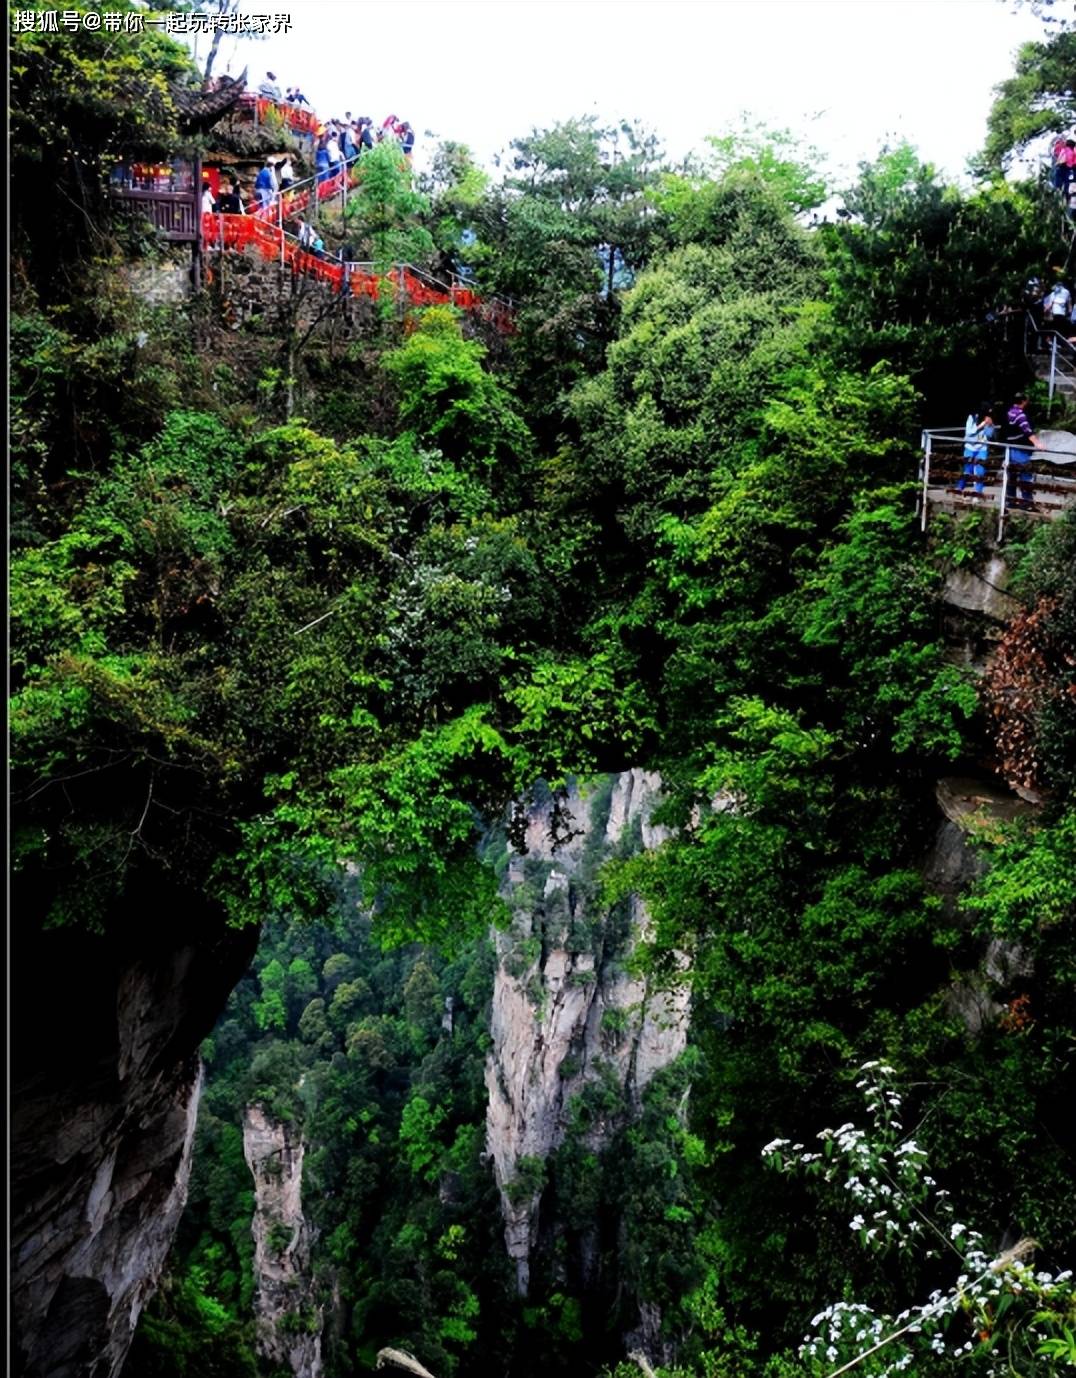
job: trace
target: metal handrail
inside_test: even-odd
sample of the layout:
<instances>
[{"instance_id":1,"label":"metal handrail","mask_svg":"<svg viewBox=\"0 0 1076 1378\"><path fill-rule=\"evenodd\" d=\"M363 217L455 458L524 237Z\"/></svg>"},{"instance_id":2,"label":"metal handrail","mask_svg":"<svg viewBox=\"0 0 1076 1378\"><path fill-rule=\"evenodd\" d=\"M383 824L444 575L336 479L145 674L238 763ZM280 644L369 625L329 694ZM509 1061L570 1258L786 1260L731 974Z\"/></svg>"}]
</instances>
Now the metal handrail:
<instances>
[{"instance_id":1,"label":"metal handrail","mask_svg":"<svg viewBox=\"0 0 1076 1378\"><path fill-rule=\"evenodd\" d=\"M1025 356L1031 364L1037 355L1048 354L1051 362L1046 380L1048 385L1048 400L1052 402L1056 391L1058 378L1076 382L1076 349L1065 335L1045 324L1039 326L1030 310L1025 313L1024 344ZM1047 349L1033 349L1030 344L1031 339L1039 343L1048 341Z\"/></svg>"},{"instance_id":2,"label":"metal handrail","mask_svg":"<svg viewBox=\"0 0 1076 1378\"><path fill-rule=\"evenodd\" d=\"M997 537L999 543L1004 539L1005 525L1011 509L1039 517L1053 518L1076 505L1076 453L1017 441L1001 442L968 436L964 426L925 429L922 433L917 503L921 529L926 531L932 490L953 493L960 500L983 503L998 510Z\"/></svg>"},{"instance_id":3,"label":"metal handrail","mask_svg":"<svg viewBox=\"0 0 1076 1378\"><path fill-rule=\"evenodd\" d=\"M1047 447L1033 447L1029 444L1025 445L1015 442L1005 442L991 441L967 437L965 431L965 426L940 428L935 427L924 430L922 434L924 440L933 439L948 441L959 441L978 447L985 447L988 452L999 452L1011 449L1021 450L1025 449L1032 450L1036 458L1041 458L1051 463L1066 465L1076 464L1076 453L1064 450L1052 450Z\"/></svg>"},{"instance_id":4,"label":"metal handrail","mask_svg":"<svg viewBox=\"0 0 1076 1378\"><path fill-rule=\"evenodd\" d=\"M340 174L331 172L328 179L321 178L316 172L309 177L291 182L287 188L283 189L277 188L268 206L274 206L285 197L290 196L304 189L311 188ZM350 159L342 160L341 164L334 165L349 171L359 160L362 154L356 154ZM263 212L268 208L259 206L252 214Z\"/></svg>"}]
</instances>

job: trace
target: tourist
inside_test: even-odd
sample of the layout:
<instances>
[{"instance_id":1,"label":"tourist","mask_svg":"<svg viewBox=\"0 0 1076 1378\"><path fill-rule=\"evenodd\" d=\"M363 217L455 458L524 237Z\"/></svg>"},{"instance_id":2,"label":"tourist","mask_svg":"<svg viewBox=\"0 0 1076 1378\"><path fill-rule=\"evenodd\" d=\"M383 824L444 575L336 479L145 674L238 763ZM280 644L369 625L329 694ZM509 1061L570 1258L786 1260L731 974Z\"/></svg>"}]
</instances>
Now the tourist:
<instances>
[{"instance_id":1,"label":"tourist","mask_svg":"<svg viewBox=\"0 0 1076 1378\"><path fill-rule=\"evenodd\" d=\"M359 130L359 137L358 141L361 148L368 151L372 149L374 145L374 140L372 128L372 117L364 116L359 118L358 124Z\"/></svg>"},{"instance_id":2,"label":"tourist","mask_svg":"<svg viewBox=\"0 0 1076 1378\"><path fill-rule=\"evenodd\" d=\"M281 192L285 191L295 182L294 169L289 156L286 154L284 159L275 166Z\"/></svg>"},{"instance_id":3,"label":"tourist","mask_svg":"<svg viewBox=\"0 0 1076 1378\"><path fill-rule=\"evenodd\" d=\"M414 131L408 122L404 122L400 128L399 136L402 149L405 155L410 158L413 150L415 139Z\"/></svg>"},{"instance_id":4,"label":"tourist","mask_svg":"<svg viewBox=\"0 0 1076 1378\"><path fill-rule=\"evenodd\" d=\"M1076 141L1069 139L1059 139L1055 145L1055 164L1053 174L1054 187L1067 199L1073 190L1073 183L1076 178Z\"/></svg>"},{"instance_id":5,"label":"tourist","mask_svg":"<svg viewBox=\"0 0 1076 1378\"><path fill-rule=\"evenodd\" d=\"M326 150L328 154L331 172L334 176L340 171L341 157L341 152L339 143L334 132L330 132L326 142Z\"/></svg>"},{"instance_id":6,"label":"tourist","mask_svg":"<svg viewBox=\"0 0 1076 1378\"><path fill-rule=\"evenodd\" d=\"M241 194L241 185L237 177L233 176L230 180L230 190L220 196L218 210L222 213L243 215L245 211Z\"/></svg>"},{"instance_id":7,"label":"tourist","mask_svg":"<svg viewBox=\"0 0 1076 1378\"><path fill-rule=\"evenodd\" d=\"M330 173L330 158L328 148L328 136L323 126L319 132L319 137L315 155L316 174L318 182L322 183L328 180Z\"/></svg>"},{"instance_id":8,"label":"tourist","mask_svg":"<svg viewBox=\"0 0 1076 1378\"><path fill-rule=\"evenodd\" d=\"M298 231L297 236L300 249L307 251L311 248L314 238L314 229L301 216L298 221Z\"/></svg>"},{"instance_id":9,"label":"tourist","mask_svg":"<svg viewBox=\"0 0 1076 1378\"><path fill-rule=\"evenodd\" d=\"M257 175L254 188L258 199L260 209L264 210L271 206L277 189L272 161L268 157Z\"/></svg>"},{"instance_id":10,"label":"tourist","mask_svg":"<svg viewBox=\"0 0 1076 1378\"><path fill-rule=\"evenodd\" d=\"M217 208L215 203L211 185L207 179L203 184L202 201L201 208L203 214L213 214Z\"/></svg>"},{"instance_id":11,"label":"tourist","mask_svg":"<svg viewBox=\"0 0 1076 1378\"><path fill-rule=\"evenodd\" d=\"M968 416L965 427L965 437L963 474L956 485L959 492L966 489L966 480L969 476L973 481L972 495L979 498L985 494L985 479L988 443L996 432L990 403L984 402Z\"/></svg>"},{"instance_id":12,"label":"tourist","mask_svg":"<svg viewBox=\"0 0 1076 1378\"><path fill-rule=\"evenodd\" d=\"M1025 285L1023 296L1023 302L1026 309L1036 317L1036 324L1038 324L1038 313L1040 309L1043 295L1043 286L1041 280L1038 276L1031 276Z\"/></svg>"},{"instance_id":13,"label":"tourist","mask_svg":"<svg viewBox=\"0 0 1076 1378\"><path fill-rule=\"evenodd\" d=\"M305 105L309 106L310 103L302 92L297 84L294 89L292 98L294 103L298 106Z\"/></svg>"},{"instance_id":14,"label":"tourist","mask_svg":"<svg viewBox=\"0 0 1076 1378\"><path fill-rule=\"evenodd\" d=\"M1058 282L1044 299L1044 323L1047 327L1065 333L1073 303L1071 292L1063 282Z\"/></svg>"},{"instance_id":15,"label":"tourist","mask_svg":"<svg viewBox=\"0 0 1076 1378\"><path fill-rule=\"evenodd\" d=\"M322 238L319 234L315 233L312 242L312 251L315 257L319 259L324 259L325 255L324 250L324 242Z\"/></svg>"},{"instance_id":16,"label":"tourist","mask_svg":"<svg viewBox=\"0 0 1076 1378\"><path fill-rule=\"evenodd\" d=\"M280 88L274 73L269 71L258 89L258 94L267 98L279 101L281 98Z\"/></svg>"},{"instance_id":17,"label":"tourist","mask_svg":"<svg viewBox=\"0 0 1076 1378\"><path fill-rule=\"evenodd\" d=\"M1011 500L1012 505L1030 508L1033 501L1033 475L1030 468L1032 448L1044 448L1035 434L1026 412L1028 398L1026 393L1018 393L1007 413L1003 442L1008 446L1008 461L1019 496Z\"/></svg>"},{"instance_id":18,"label":"tourist","mask_svg":"<svg viewBox=\"0 0 1076 1378\"><path fill-rule=\"evenodd\" d=\"M1069 167L1067 142L1063 136L1059 136L1054 142L1052 149L1053 166L1052 181L1056 190L1063 191L1067 184Z\"/></svg>"}]
</instances>

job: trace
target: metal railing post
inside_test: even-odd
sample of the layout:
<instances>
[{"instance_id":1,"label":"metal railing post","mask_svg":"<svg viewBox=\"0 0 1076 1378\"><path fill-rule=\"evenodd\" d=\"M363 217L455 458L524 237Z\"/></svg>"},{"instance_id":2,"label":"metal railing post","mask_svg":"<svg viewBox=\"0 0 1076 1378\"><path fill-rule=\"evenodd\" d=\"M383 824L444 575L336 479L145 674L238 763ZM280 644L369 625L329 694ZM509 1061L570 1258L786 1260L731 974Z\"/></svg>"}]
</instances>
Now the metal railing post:
<instances>
[{"instance_id":1,"label":"metal railing post","mask_svg":"<svg viewBox=\"0 0 1076 1378\"><path fill-rule=\"evenodd\" d=\"M277 196L278 212L278 231L280 238L280 263L281 271L283 271L285 264L285 243L284 228L283 205L283 192L278 190Z\"/></svg>"},{"instance_id":2,"label":"metal railing post","mask_svg":"<svg viewBox=\"0 0 1076 1378\"><path fill-rule=\"evenodd\" d=\"M928 496L930 465L932 450L932 439L928 432L925 437L924 457L922 469L921 512L921 529L924 533L927 529L928 507Z\"/></svg>"},{"instance_id":3,"label":"metal railing post","mask_svg":"<svg viewBox=\"0 0 1076 1378\"><path fill-rule=\"evenodd\" d=\"M1054 398L1057 358L1057 349L1058 335L1054 331L1051 336L1050 367L1048 389L1048 399L1051 404Z\"/></svg>"},{"instance_id":4,"label":"metal railing post","mask_svg":"<svg viewBox=\"0 0 1076 1378\"><path fill-rule=\"evenodd\" d=\"M1002 484L1000 498L1000 505L997 538L999 545L1003 542L1009 479L1009 465L1010 447L1006 444L1004 452L1002 475Z\"/></svg>"}]
</instances>

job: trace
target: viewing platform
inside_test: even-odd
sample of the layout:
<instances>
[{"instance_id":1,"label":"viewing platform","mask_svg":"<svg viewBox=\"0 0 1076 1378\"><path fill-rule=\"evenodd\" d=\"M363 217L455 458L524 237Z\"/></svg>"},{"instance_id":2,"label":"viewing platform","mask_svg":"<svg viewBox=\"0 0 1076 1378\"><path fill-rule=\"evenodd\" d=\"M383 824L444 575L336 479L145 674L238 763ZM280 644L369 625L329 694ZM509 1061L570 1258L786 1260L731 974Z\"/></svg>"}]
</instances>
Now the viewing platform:
<instances>
[{"instance_id":1,"label":"viewing platform","mask_svg":"<svg viewBox=\"0 0 1076 1378\"><path fill-rule=\"evenodd\" d=\"M118 165L113 169L109 184L109 194L132 205L167 242L198 244L201 227L201 193L202 173L200 159L175 159L165 162L131 162Z\"/></svg>"},{"instance_id":2,"label":"viewing platform","mask_svg":"<svg viewBox=\"0 0 1076 1378\"><path fill-rule=\"evenodd\" d=\"M1051 520L1076 506L1076 437L1066 432L1042 431L1039 436L1044 448L1032 449L995 442L965 440L964 426L926 430L922 432L917 513L925 532L932 511L956 512L989 509L997 513L997 540L1003 541L1007 519L1012 515Z\"/></svg>"}]
</instances>

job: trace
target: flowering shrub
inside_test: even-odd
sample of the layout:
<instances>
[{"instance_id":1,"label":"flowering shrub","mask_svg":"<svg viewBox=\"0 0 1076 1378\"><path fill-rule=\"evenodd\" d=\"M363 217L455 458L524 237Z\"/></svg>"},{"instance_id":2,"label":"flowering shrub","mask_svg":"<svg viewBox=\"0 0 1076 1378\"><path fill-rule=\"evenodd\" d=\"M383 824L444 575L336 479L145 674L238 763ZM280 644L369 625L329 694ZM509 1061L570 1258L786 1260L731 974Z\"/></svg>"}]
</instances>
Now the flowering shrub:
<instances>
[{"instance_id":1,"label":"flowering shrub","mask_svg":"<svg viewBox=\"0 0 1076 1378\"><path fill-rule=\"evenodd\" d=\"M861 1303L835 1302L814 1316L799 1353L811 1372L831 1378L852 1370L882 1378L904 1372L938 1372L969 1363L988 1378L1017 1374L1029 1378L1071 1372L1076 1360L1076 1290L1071 1269L1054 1274L1031 1267L1035 1242L1027 1238L996 1256L979 1232L957 1219L947 1194L928 1173L926 1153L904 1129L894 1069L876 1060L864 1064L857 1088L863 1091L871 1127L869 1132L850 1123L820 1132L818 1150L777 1138L762 1149L763 1158L776 1169L814 1174L848 1192L849 1224L864 1248L877 1252L925 1252L925 1257L952 1259L956 1278L947 1291L936 1290L924 1301L891 1317Z\"/></svg>"}]
</instances>

